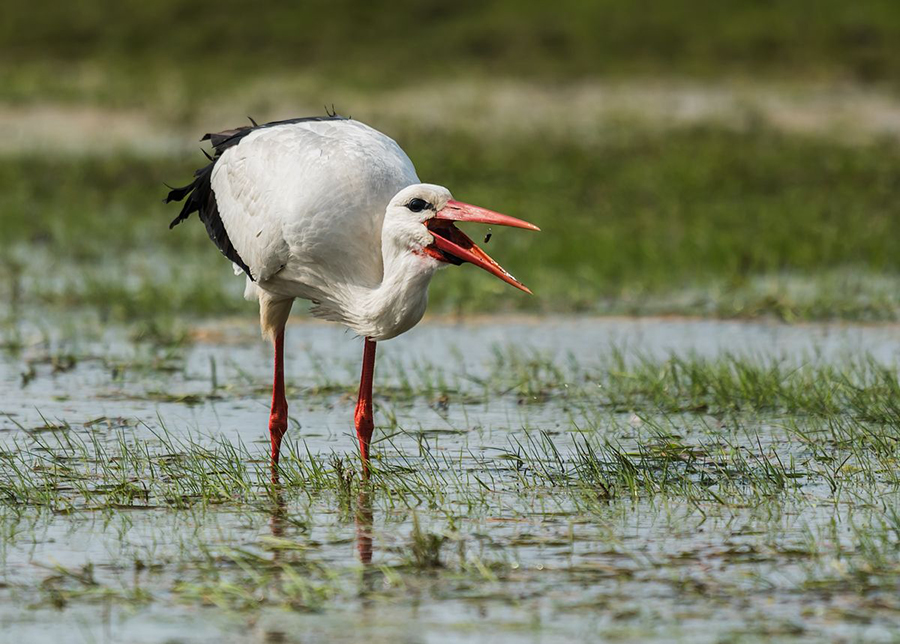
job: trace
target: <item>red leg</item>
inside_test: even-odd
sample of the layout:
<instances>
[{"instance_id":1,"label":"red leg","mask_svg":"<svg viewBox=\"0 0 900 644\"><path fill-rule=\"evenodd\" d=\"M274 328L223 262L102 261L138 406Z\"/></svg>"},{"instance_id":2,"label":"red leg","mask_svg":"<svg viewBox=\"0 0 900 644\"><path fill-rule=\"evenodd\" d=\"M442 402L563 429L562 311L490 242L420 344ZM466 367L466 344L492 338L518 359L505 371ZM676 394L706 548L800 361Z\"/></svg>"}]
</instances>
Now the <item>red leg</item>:
<instances>
[{"instance_id":1,"label":"red leg","mask_svg":"<svg viewBox=\"0 0 900 644\"><path fill-rule=\"evenodd\" d=\"M366 337L365 342L361 378L358 399L355 411L355 422L363 465L364 472L368 473L369 449L374 426L374 419L372 405L372 390L375 360L376 342Z\"/></svg>"},{"instance_id":2,"label":"red leg","mask_svg":"<svg viewBox=\"0 0 900 644\"><path fill-rule=\"evenodd\" d=\"M278 465L282 438L287 430L288 408L285 396L283 355L284 351L284 327L278 332L274 345L275 353L274 368L273 393L269 424L271 443L271 455L273 467Z\"/></svg>"}]
</instances>

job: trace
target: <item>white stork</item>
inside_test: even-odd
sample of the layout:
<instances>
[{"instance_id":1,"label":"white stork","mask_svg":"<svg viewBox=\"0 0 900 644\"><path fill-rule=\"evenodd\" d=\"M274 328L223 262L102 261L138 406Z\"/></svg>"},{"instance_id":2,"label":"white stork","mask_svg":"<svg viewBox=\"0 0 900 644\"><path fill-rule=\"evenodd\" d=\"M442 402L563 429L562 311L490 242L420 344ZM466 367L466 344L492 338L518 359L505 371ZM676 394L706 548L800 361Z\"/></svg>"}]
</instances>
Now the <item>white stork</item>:
<instances>
[{"instance_id":1,"label":"white stork","mask_svg":"<svg viewBox=\"0 0 900 644\"><path fill-rule=\"evenodd\" d=\"M274 343L275 363L272 403L269 424L272 464L277 468L282 438L287 428L287 403L284 390L283 351L285 325L295 297L312 301L312 315L343 324L365 339L361 380L355 414L355 423L364 469L368 469L369 448L373 430L372 389L376 343L404 333L419 322L426 308L428 284L438 267L471 262L524 292L531 292L453 225L456 220L539 230L536 226L518 219L454 200L447 188L419 182L413 163L394 140L360 122L335 115L287 120L206 135L216 151L209 164L196 172L193 183L170 191L165 202L186 200L170 228L197 212L213 242L247 279L245 297L259 301L262 333Z\"/></svg>"}]
</instances>

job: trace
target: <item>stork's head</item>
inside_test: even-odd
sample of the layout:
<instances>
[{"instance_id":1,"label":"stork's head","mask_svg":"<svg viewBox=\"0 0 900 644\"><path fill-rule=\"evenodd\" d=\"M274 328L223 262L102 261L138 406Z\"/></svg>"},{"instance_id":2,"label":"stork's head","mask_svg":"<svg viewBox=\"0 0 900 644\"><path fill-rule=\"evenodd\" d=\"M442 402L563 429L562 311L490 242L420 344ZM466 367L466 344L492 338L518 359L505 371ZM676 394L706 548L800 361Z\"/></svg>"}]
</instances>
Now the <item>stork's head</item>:
<instances>
[{"instance_id":1,"label":"stork's head","mask_svg":"<svg viewBox=\"0 0 900 644\"><path fill-rule=\"evenodd\" d=\"M403 189L390 201L385 213L385 232L390 231L390 236L401 248L439 266L469 262L493 274L508 283L526 292L532 292L494 260L454 225L454 221L461 221L522 228L537 231L538 227L519 219L465 203L453 200L450 191L443 187L431 184L414 184Z\"/></svg>"}]
</instances>

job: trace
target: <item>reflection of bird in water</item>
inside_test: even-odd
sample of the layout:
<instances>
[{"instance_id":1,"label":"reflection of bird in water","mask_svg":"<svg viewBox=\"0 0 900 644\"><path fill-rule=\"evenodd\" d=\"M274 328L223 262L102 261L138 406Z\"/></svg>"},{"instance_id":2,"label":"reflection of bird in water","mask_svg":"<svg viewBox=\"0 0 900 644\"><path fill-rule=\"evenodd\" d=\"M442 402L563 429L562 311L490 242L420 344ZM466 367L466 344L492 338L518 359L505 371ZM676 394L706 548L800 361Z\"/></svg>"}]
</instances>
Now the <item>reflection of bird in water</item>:
<instances>
[{"instance_id":1,"label":"reflection of bird in water","mask_svg":"<svg viewBox=\"0 0 900 644\"><path fill-rule=\"evenodd\" d=\"M379 570L370 566L373 555L373 527L374 517L371 488L368 487L368 478L365 474L357 497L356 510L354 516L356 535L356 546L360 561L363 565L362 582L359 593L364 605L370 604L367 598L374 590L376 585L381 578L381 574ZM270 491L272 500L269 523L272 537L277 540L285 538L286 528L291 521L288 516L283 491L278 482L277 475L273 475L273 485ZM284 549L275 544L272 554L272 561L275 571L275 579L280 581L284 553Z\"/></svg>"},{"instance_id":2,"label":"reflection of bird in water","mask_svg":"<svg viewBox=\"0 0 900 644\"><path fill-rule=\"evenodd\" d=\"M373 541L372 532L374 515L371 492L365 485L366 478L359 492L354 520L356 529L356 544L361 563L367 565L371 563L373 552ZM288 523L286 505L281 487L279 485L277 475L273 475L272 497L273 501L270 519L270 528L272 536L277 539L284 538L285 528ZM280 549L276 549L272 560L277 562Z\"/></svg>"},{"instance_id":3,"label":"reflection of bird in water","mask_svg":"<svg viewBox=\"0 0 900 644\"><path fill-rule=\"evenodd\" d=\"M270 525L272 536L276 538L283 538L285 530L287 513L286 506L282 490L278 487L273 486L272 490L273 498L273 502L270 520Z\"/></svg>"},{"instance_id":4,"label":"reflection of bird in water","mask_svg":"<svg viewBox=\"0 0 900 644\"><path fill-rule=\"evenodd\" d=\"M411 160L391 138L357 121L332 115L249 126L207 135L216 151L209 164L197 171L193 183L170 191L166 201L185 201L171 228L197 212L213 242L247 279L246 297L259 301L262 331L275 345L275 370L269 426L273 467L278 463L281 441L287 429L288 411L284 388L283 355L285 326L295 297L313 302L312 315L343 324L365 340L362 372L355 421L363 467L367 467L373 425L372 392L376 342L396 337L418 324L426 309L428 285L437 268L470 262L523 291L531 292L459 230L453 222L476 222L538 230L533 224L452 199L449 189L420 182Z\"/></svg>"},{"instance_id":5,"label":"reflection of bird in water","mask_svg":"<svg viewBox=\"0 0 900 644\"><path fill-rule=\"evenodd\" d=\"M270 490L272 497L272 504L270 520L270 531L274 539L283 539L287 522L287 512L283 492L277 480L277 476L273 473L273 486ZM272 560L274 564L280 564L283 556L283 549L279 547L274 547L272 554ZM280 578L280 572L276 573Z\"/></svg>"},{"instance_id":6,"label":"reflection of bird in water","mask_svg":"<svg viewBox=\"0 0 900 644\"><path fill-rule=\"evenodd\" d=\"M376 584L383 578L379 568L371 566L373 554L373 512L372 493L370 489L366 487L367 480L365 478L357 498L357 505L355 517L356 531L356 545L358 554L363 567L359 592L363 606L368 606L372 600L368 597L375 591Z\"/></svg>"},{"instance_id":7,"label":"reflection of bird in water","mask_svg":"<svg viewBox=\"0 0 900 644\"><path fill-rule=\"evenodd\" d=\"M371 495L369 490L361 489L357 499L357 507L355 516L356 532L356 544L360 559L363 564L367 565L371 563L373 551L373 540L372 536L373 520L373 513Z\"/></svg>"}]
</instances>

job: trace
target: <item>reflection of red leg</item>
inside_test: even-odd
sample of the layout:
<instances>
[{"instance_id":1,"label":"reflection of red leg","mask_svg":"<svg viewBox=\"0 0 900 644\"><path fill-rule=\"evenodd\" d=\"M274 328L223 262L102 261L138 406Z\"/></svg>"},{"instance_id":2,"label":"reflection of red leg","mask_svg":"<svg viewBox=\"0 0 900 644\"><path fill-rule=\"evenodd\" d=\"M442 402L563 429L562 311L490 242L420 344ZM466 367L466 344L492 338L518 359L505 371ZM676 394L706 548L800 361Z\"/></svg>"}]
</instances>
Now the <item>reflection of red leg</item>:
<instances>
[{"instance_id":1,"label":"reflection of red leg","mask_svg":"<svg viewBox=\"0 0 900 644\"><path fill-rule=\"evenodd\" d=\"M355 422L360 448L364 471L368 472L369 449L374 426L374 421L372 405L372 391L376 346L376 342L366 338L365 342L361 378L358 399L355 411Z\"/></svg>"},{"instance_id":2,"label":"reflection of red leg","mask_svg":"<svg viewBox=\"0 0 900 644\"><path fill-rule=\"evenodd\" d=\"M361 491L358 496L357 503L357 509L355 519L356 526L357 548L361 562L364 564L370 564L372 559L373 549L373 540L372 536L373 520L373 512L371 499L369 493L365 491Z\"/></svg>"},{"instance_id":3,"label":"reflection of red leg","mask_svg":"<svg viewBox=\"0 0 900 644\"><path fill-rule=\"evenodd\" d=\"M273 469L278 463L282 438L287 430L288 408L285 396L283 355L284 351L284 327L282 327L276 337L274 345L275 353L275 360L272 403L269 424L271 443L271 454Z\"/></svg>"}]
</instances>

